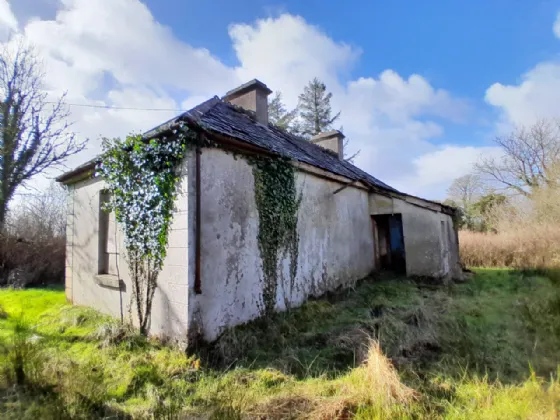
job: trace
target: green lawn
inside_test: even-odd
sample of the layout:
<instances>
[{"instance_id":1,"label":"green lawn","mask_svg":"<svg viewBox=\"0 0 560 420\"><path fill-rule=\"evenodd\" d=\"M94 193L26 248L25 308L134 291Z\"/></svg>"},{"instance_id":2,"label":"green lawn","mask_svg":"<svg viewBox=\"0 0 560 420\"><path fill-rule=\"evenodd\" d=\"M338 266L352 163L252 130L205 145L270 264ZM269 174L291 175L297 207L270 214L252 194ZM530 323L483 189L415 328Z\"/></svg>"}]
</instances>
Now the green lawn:
<instances>
[{"instance_id":1,"label":"green lawn","mask_svg":"<svg viewBox=\"0 0 560 420\"><path fill-rule=\"evenodd\" d=\"M497 269L479 269L470 281L445 288L386 275L361 281L356 288L311 301L302 307L230 330L216 344L199 348L194 355L187 355L177 348L141 338L133 330L91 309L67 306L62 290L0 290L0 418L91 418L103 417L122 418L346 418L354 414L355 418L505 418L556 418L560 406L560 387L557 376L560 359L560 292L557 284L545 277ZM14 386L16 354L24 355L25 386Z\"/></svg>"}]
</instances>

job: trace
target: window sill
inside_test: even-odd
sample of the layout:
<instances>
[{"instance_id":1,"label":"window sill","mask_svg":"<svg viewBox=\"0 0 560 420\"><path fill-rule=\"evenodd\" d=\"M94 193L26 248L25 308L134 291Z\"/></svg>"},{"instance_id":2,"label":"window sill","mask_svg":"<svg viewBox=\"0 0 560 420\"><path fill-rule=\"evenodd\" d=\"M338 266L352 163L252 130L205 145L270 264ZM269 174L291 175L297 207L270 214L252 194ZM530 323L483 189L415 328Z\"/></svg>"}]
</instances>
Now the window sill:
<instances>
[{"instance_id":1,"label":"window sill","mask_svg":"<svg viewBox=\"0 0 560 420\"><path fill-rule=\"evenodd\" d=\"M103 274L97 274L99 275L95 275L95 280L99 286L111 288L120 289L121 285L121 282L117 275Z\"/></svg>"}]
</instances>

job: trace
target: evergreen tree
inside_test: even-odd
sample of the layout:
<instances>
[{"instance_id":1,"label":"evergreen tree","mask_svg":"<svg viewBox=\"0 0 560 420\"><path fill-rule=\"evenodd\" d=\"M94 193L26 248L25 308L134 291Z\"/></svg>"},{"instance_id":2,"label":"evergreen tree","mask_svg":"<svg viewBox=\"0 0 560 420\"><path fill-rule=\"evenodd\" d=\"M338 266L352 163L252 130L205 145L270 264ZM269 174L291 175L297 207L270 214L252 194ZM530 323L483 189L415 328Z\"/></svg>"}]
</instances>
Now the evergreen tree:
<instances>
[{"instance_id":1,"label":"evergreen tree","mask_svg":"<svg viewBox=\"0 0 560 420\"><path fill-rule=\"evenodd\" d=\"M287 111L286 107L282 101L282 93L277 91L272 99L270 99L268 105L269 121L284 131L293 132L292 127L293 129L294 120L296 116L297 110Z\"/></svg>"},{"instance_id":2,"label":"evergreen tree","mask_svg":"<svg viewBox=\"0 0 560 420\"><path fill-rule=\"evenodd\" d=\"M340 112L333 116L331 116L332 111L330 101L333 93L327 92L326 85L316 77L304 88L304 93L299 95L299 115L301 122L301 134L305 136L314 136L331 128L333 124L340 116Z\"/></svg>"}]
</instances>

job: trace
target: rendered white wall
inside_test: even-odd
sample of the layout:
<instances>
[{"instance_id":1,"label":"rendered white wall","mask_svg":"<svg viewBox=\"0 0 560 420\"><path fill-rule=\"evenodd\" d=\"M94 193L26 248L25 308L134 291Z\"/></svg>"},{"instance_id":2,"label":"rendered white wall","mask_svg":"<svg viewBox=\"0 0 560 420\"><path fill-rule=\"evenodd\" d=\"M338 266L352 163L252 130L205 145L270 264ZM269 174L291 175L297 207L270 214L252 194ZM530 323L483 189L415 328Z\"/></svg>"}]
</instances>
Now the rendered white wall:
<instances>
[{"instance_id":1,"label":"rendered white wall","mask_svg":"<svg viewBox=\"0 0 560 420\"><path fill-rule=\"evenodd\" d=\"M254 181L252 168L244 158L231 155L219 149L203 149L201 157L201 209L202 217L201 280L202 294L195 294L191 286L189 308L194 328L208 340L214 340L225 327L236 325L258 317L262 312L264 305L262 299L263 277L257 239L259 218L254 195ZM296 306L302 303L311 295L318 296L329 290L352 283L370 273L374 267L373 239L367 191L349 187L334 196L333 192L342 184L297 171L296 179L297 189L303 193L298 217L299 246L298 271L292 288L290 284L289 258L283 258L279 264L279 284L277 289L276 306L277 310L284 310L287 305Z\"/></svg>"}]
</instances>

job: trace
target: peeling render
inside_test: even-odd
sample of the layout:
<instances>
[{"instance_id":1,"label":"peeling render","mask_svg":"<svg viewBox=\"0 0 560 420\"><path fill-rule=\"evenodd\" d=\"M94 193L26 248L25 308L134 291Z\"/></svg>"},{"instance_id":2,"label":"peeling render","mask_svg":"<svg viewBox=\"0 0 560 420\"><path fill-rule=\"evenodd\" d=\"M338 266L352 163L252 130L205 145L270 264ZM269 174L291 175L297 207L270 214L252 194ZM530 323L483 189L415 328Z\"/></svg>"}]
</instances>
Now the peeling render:
<instances>
[{"instance_id":1,"label":"peeling render","mask_svg":"<svg viewBox=\"0 0 560 420\"><path fill-rule=\"evenodd\" d=\"M226 328L252 320L263 313L263 273L257 238L259 217L255 200L253 168L243 156L236 156L219 148L203 148L200 156L201 260L201 293L195 293L195 229L196 189L194 152L189 154L182 168L182 180L176 203L176 211L170 234L168 254L160 276L153 306L151 333L185 339L188 333L192 339L214 340ZM312 296L318 296L341 287L350 286L376 269L372 215L401 214L406 252L406 271L408 275L436 277L445 280L462 275L458 259L458 247L451 217L435 204L423 203L423 208L412 199L400 199L371 192L358 182L350 182L344 177L321 174L320 170L310 171L299 163L296 173L297 190L301 197L297 226L299 239L296 277L291 281L289 256L285 255L279 259L275 309L281 311L300 305ZM76 304L90 306L119 318L121 310L128 316L131 289L125 260L119 253L121 287L106 287L110 282L97 282L99 194L105 186L102 180L95 178L75 183L69 189L67 235L66 294ZM118 232L117 249L123 249L122 233Z\"/></svg>"},{"instance_id":2,"label":"peeling render","mask_svg":"<svg viewBox=\"0 0 560 420\"><path fill-rule=\"evenodd\" d=\"M258 210L255 202L253 168L244 158L231 155L219 149L203 149L201 159L202 256L202 295L190 294L189 310L199 313L196 327L206 340L213 340L227 327L246 322L261 315L264 308L262 297L263 275L257 239L258 231ZM278 311L300 305L310 296L317 296L341 286L346 286L369 274L374 268L372 227L369 215L368 192L362 189L348 188L335 195L332 194L341 184L298 171L296 175L296 186L302 197L298 216L299 248L297 276L290 285L290 262L288 256L281 258L278 265L279 275L275 306Z\"/></svg>"}]
</instances>

